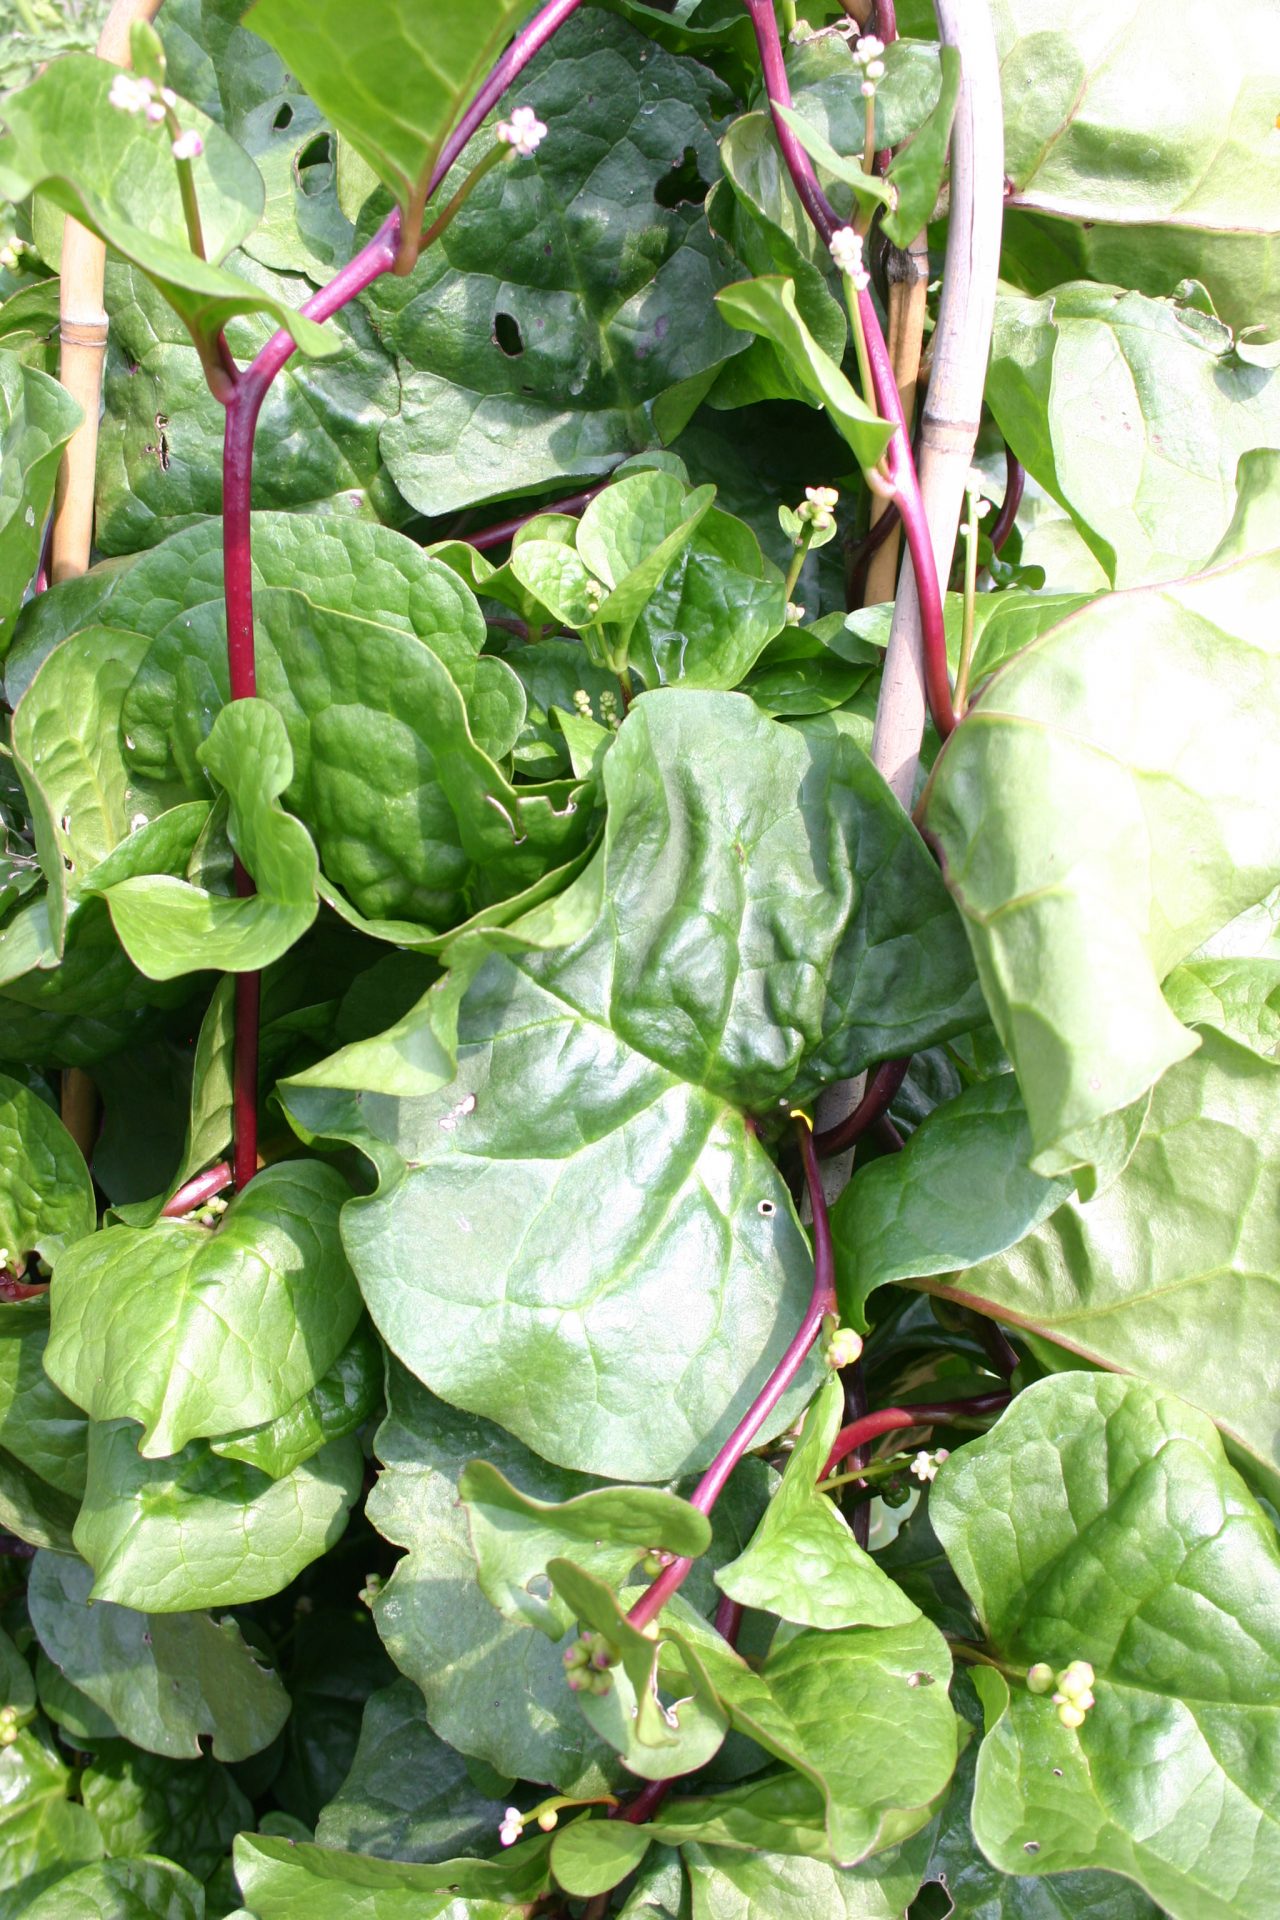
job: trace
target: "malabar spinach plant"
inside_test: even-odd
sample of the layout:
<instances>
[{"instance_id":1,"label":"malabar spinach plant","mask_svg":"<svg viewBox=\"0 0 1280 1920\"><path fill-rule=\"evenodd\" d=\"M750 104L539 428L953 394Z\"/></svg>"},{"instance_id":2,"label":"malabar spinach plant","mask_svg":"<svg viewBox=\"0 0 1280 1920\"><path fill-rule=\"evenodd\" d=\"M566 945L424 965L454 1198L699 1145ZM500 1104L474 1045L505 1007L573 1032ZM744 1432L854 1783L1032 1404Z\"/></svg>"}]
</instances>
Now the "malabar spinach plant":
<instances>
[{"instance_id":1,"label":"malabar spinach plant","mask_svg":"<svg viewBox=\"0 0 1280 1920\"><path fill-rule=\"evenodd\" d=\"M369 0L123 0L128 66L94 57L82 9L18 0L0 113L0 634L5 694L0 789L0 1920L526 1920L1268 1919L1280 1871L1280 823L1272 774L1280 720L1279 35L1272 0L1210 14L1184 0L843 0ZM93 566L59 567L60 463L83 412L59 379L78 230L109 249ZM955 325L981 308L979 240L1005 214L994 332ZM1003 121L1004 183L965 160ZM912 677L931 721L901 745Z\"/></svg>"}]
</instances>

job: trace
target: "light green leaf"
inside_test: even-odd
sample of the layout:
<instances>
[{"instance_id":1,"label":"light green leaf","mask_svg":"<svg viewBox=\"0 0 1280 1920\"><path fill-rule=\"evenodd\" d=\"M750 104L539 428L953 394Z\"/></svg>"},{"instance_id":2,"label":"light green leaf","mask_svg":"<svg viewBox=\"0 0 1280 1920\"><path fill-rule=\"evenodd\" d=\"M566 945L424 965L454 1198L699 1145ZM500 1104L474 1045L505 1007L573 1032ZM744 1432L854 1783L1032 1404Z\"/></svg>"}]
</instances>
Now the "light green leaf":
<instances>
[{"instance_id":1,"label":"light green leaf","mask_svg":"<svg viewBox=\"0 0 1280 1920\"><path fill-rule=\"evenodd\" d=\"M72 1778L47 1729L39 1723L19 1731L16 1740L0 1749L0 1915L3 1920L24 1920L38 1896L86 1863L101 1859L104 1842L95 1821L83 1806L68 1799Z\"/></svg>"},{"instance_id":2,"label":"light green leaf","mask_svg":"<svg viewBox=\"0 0 1280 1920\"><path fill-rule=\"evenodd\" d=\"M321 0L313 6L298 0L255 0L246 22L275 48L308 95L397 198L410 235L420 227L431 174L447 132L520 18L524 0L488 0L480 7L463 0L405 0L378 22L378 32L353 39L344 0Z\"/></svg>"},{"instance_id":3,"label":"light green leaf","mask_svg":"<svg viewBox=\"0 0 1280 1920\"><path fill-rule=\"evenodd\" d=\"M1280 1047L1280 959L1207 958L1190 960L1174 970L1164 982L1163 993L1172 1011L1188 1027L1212 1026L1264 1056L1275 1058Z\"/></svg>"},{"instance_id":4,"label":"light green leaf","mask_svg":"<svg viewBox=\"0 0 1280 1920\"><path fill-rule=\"evenodd\" d=\"M648 687L678 684L686 688L731 689L741 682L769 640L782 629L786 617L783 573L764 557L754 533L742 521L714 507L704 516L684 553L663 578L642 611L630 639L630 661Z\"/></svg>"},{"instance_id":5,"label":"light green leaf","mask_svg":"<svg viewBox=\"0 0 1280 1920\"><path fill-rule=\"evenodd\" d=\"M0 1264L19 1272L18 1263L34 1252L52 1263L64 1249L95 1230L97 1213L92 1182L78 1147L50 1105L17 1081L0 1074Z\"/></svg>"},{"instance_id":6,"label":"light green leaf","mask_svg":"<svg viewBox=\"0 0 1280 1920\"><path fill-rule=\"evenodd\" d=\"M1264 772L1280 713L1280 659L1268 604L1280 578L1280 555L1269 555L1164 587L1104 597L1043 635L997 675L939 757L923 804L926 827L938 843L948 885L962 908L992 1018L1014 1063L1031 1124L1035 1169L1049 1177L1092 1162L1086 1129L1131 1104L1197 1043L1160 998L1159 981L1206 937L1268 891L1280 873L1280 838Z\"/></svg>"},{"instance_id":7,"label":"light green leaf","mask_svg":"<svg viewBox=\"0 0 1280 1920\"><path fill-rule=\"evenodd\" d=\"M27 89L6 96L2 114L9 136L0 152L0 195L17 202L37 190L50 202L76 218L147 275L166 296L198 342L210 343L227 320L240 313L266 312L289 330L303 351L323 356L336 348L337 341L284 302L270 297L219 264L255 226L264 205L261 175L243 150L199 110L181 103L182 127L200 134L205 150L191 165L199 201L205 260L191 251L168 135L145 118L111 106L108 96L118 69L90 55L72 54L51 64Z\"/></svg>"},{"instance_id":8,"label":"light green leaf","mask_svg":"<svg viewBox=\"0 0 1280 1920\"><path fill-rule=\"evenodd\" d=\"M1006 294L998 303L987 397L1000 429L1018 459L1065 509L1113 583L1125 589L1188 574L1209 563L1233 518L1240 458L1255 449L1280 445L1280 375L1243 364L1232 355L1229 329L1207 315L1134 292L1078 281L1036 300Z\"/></svg>"},{"instance_id":9,"label":"light green leaf","mask_svg":"<svg viewBox=\"0 0 1280 1920\"><path fill-rule=\"evenodd\" d=\"M380 1164L381 1190L347 1209L343 1231L375 1323L393 1350L442 1396L497 1420L559 1463L620 1478L663 1479L706 1462L740 1417L798 1323L810 1285L809 1260L784 1186L742 1116L972 1021L965 965L934 869L867 759L841 738L812 743L765 720L742 696L662 691L636 701L603 765L609 812L603 849L556 910L569 917L581 901L586 934L568 947L520 955L517 930L476 976L462 1007L457 1078L440 1092L415 1100L318 1098L314 1073L288 1094L290 1110L308 1132L355 1140ZM397 1066L416 1028L439 1041L443 997L433 988L395 1041ZM374 1090L387 1085L352 1062L325 1075ZM804 1385L774 1415L776 1431L797 1412ZM600 1240L598 1194L611 1192L608 1235Z\"/></svg>"},{"instance_id":10,"label":"light green leaf","mask_svg":"<svg viewBox=\"0 0 1280 1920\"><path fill-rule=\"evenodd\" d=\"M165 1219L147 1230L111 1227L62 1254L52 1290L53 1330L44 1362L52 1378L96 1419L135 1418L146 1428L141 1453L150 1460L172 1454L196 1437L227 1434L275 1418L311 1389L334 1362L356 1326L361 1303L339 1239L338 1214L350 1188L334 1169L309 1160L268 1166L236 1197L216 1230Z\"/></svg>"},{"instance_id":11,"label":"light green leaf","mask_svg":"<svg viewBox=\"0 0 1280 1920\"><path fill-rule=\"evenodd\" d=\"M970 1269L954 1286L943 1280L930 1290L952 1295L1031 1329L1101 1365L1136 1374L1185 1397L1212 1417L1262 1476L1272 1498L1280 1498L1280 1461L1273 1407L1280 1383L1280 1302L1274 1276L1280 1269L1280 1160L1275 1149L1274 1118L1280 1067L1208 1028L1196 1055L1168 1071L1154 1090L1145 1128L1127 1167L1114 1184L1086 1204L1074 1198L1006 1254Z\"/></svg>"},{"instance_id":12,"label":"light green leaf","mask_svg":"<svg viewBox=\"0 0 1280 1920\"><path fill-rule=\"evenodd\" d=\"M1279 1858L1276 1755L1280 1737L1280 1559L1273 1530L1225 1459L1212 1424L1181 1402L1136 1381L1073 1372L1042 1381L1019 1396L992 1432L952 1456L931 1491L932 1520L975 1603L997 1654L1016 1668L1044 1660L1056 1669L1077 1658L1093 1664L1095 1701L1078 1731L1061 1725L1051 1699L994 1675L974 1795L974 1832L984 1852L1002 1871L1023 1874L1102 1866L1133 1878L1176 1920L1249 1920L1266 1909Z\"/></svg>"},{"instance_id":13,"label":"light green leaf","mask_svg":"<svg viewBox=\"0 0 1280 1920\"><path fill-rule=\"evenodd\" d=\"M28 1587L29 1614L44 1651L71 1682L106 1712L121 1734L146 1751L182 1758L199 1757L201 1736L211 1738L214 1757L229 1761L243 1759L269 1745L288 1718L289 1698L274 1672L259 1664L230 1617L216 1623L208 1614L147 1615L106 1602L89 1603L93 1572L74 1556L42 1551L34 1559Z\"/></svg>"},{"instance_id":14,"label":"light green leaf","mask_svg":"<svg viewBox=\"0 0 1280 1920\"><path fill-rule=\"evenodd\" d=\"M230 801L229 836L257 889L250 897L228 898L165 874L126 879L104 889L114 925L129 956L149 978L168 979L209 967L235 972L260 970L293 946L316 917L318 868L316 849L306 828L278 803L293 774L293 758L284 724L269 703L244 699L222 709L197 756L227 791Z\"/></svg>"},{"instance_id":15,"label":"light green leaf","mask_svg":"<svg viewBox=\"0 0 1280 1920\"><path fill-rule=\"evenodd\" d=\"M858 155L847 158L836 151L823 132L792 107L778 106L779 115L812 159L828 174L852 188L859 211L873 213L894 206L894 194L887 181L878 175L865 173Z\"/></svg>"},{"instance_id":16,"label":"light green leaf","mask_svg":"<svg viewBox=\"0 0 1280 1920\"><path fill-rule=\"evenodd\" d=\"M321 1845L394 1860L431 1862L491 1847L504 1813L504 1801L482 1793L472 1780L464 1757L430 1730L420 1690L408 1680L398 1680L392 1686L369 1696L361 1725L359 1745L344 1784L320 1815L315 1837Z\"/></svg>"},{"instance_id":17,"label":"light green leaf","mask_svg":"<svg viewBox=\"0 0 1280 1920\"><path fill-rule=\"evenodd\" d=\"M366 1920L501 1920L535 1900L550 1885L545 1861L549 1842L541 1835L526 1840L498 1859L456 1859L435 1865L392 1861L259 1835L242 1834L234 1845L235 1874L257 1920Z\"/></svg>"},{"instance_id":18,"label":"light green leaf","mask_svg":"<svg viewBox=\"0 0 1280 1920\"><path fill-rule=\"evenodd\" d=\"M121 1741L99 1743L79 1779L83 1802L98 1824L110 1856L161 1853L181 1862L196 1878L207 1879L229 1848L236 1832L250 1824L253 1810L226 1768L206 1755L198 1761L176 1761L144 1752Z\"/></svg>"},{"instance_id":19,"label":"light green leaf","mask_svg":"<svg viewBox=\"0 0 1280 1920\"><path fill-rule=\"evenodd\" d=\"M536 1577L553 1557L570 1554L590 1571L617 1578L640 1556L659 1548L695 1559L708 1550L712 1528L705 1516L671 1493L652 1487L601 1488L558 1503L536 1500L516 1489L493 1465L477 1460L464 1469L458 1492L467 1509L482 1590L498 1610L518 1624L536 1625L558 1643L574 1622L572 1610L557 1606Z\"/></svg>"},{"instance_id":20,"label":"light green leaf","mask_svg":"<svg viewBox=\"0 0 1280 1920\"><path fill-rule=\"evenodd\" d=\"M833 1375L820 1389L763 1520L744 1554L717 1573L717 1585L732 1599L803 1626L827 1630L860 1625L888 1627L906 1624L919 1618L919 1610L856 1542L850 1527L829 1497L817 1489L842 1419L845 1401L841 1381Z\"/></svg>"},{"instance_id":21,"label":"light green leaf","mask_svg":"<svg viewBox=\"0 0 1280 1920\"><path fill-rule=\"evenodd\" d=\"M35 573L63 446L82 419L80 408L63 387L46 373L22 364L16 353L0 350L0 657L7 653L23 596Z\"/></svg>"},{"instance_id":22,"label":"light green leaf","mask_svg":"<svg viewBox=\"0 0 1280 1920\"><path fill-rule=\"evenodd\" d=\"M919 1886L922 1848L919 1840L913 1846L891 1849L851 1869L838 1869L822 1861L767 1852L748 1854L694 1844L683 1849L692 1893L692 1920L901 1920Z\"/></svg>"},{"instance_id":23,"label":"light green leaf","mask_svg":"<svg viewBox=\"0 0 1280 1920\"><path fill-rule=\"evenodd\" d=\"M609 1891L638 1867L650 1849L650 1833L625 1821L583 1818L575 1820L555 1833L551 1849L551 1868L558 1885L571 1894L585 1898Z\"/></svg>"},{"instance_id":24,"label":"light green leaf","mask_svg":"<svg viewBox=\"0 0 1280 1920\"><path fill-rule=\"evenodd\" d=\"M74 1532L75 1548L94 1570L93 1600L106 1599L144 1612L170 1613L244 1604L277 1593L339 1540L361 1489L363 1458L355 1439L338 1440L286 1475L274 1479L252 1467L214 1455L203 1441L193 1441L170 1459L146 1460L138 1453L138 1429L132 1421L110 1421L90 1426L85 1497Z\"/></svg>"},{"instance_id":25,"label":"light green leaf","mask_svg":"<svg viewBox=\"0 0 1280 1920\"><path fill-rule=\"evenodd\" d=\"M1204 41L1193 0L1121 0L1118 6L1085 14L1069 0L998 0L992 11L1000 60L1005 119L1005 167L1013 188L1006 200L1006 256L1018 264L1045 250L1048 274L1034 285L1039 292L1083 272L1164 296L1188 275L1206 283L1222 316L1234 327L1277 318L1280 298L1272 214L1280 189L1280 151L1273 137L1280 59L1269 0L1244 0L1215 20L1211 40ZM1134 75L1152 76L1149 85L1134 87Z\"/></svg>"},{"instance_id":26,"label":"light green leaf","mask_svg":"<svg viewBox=\"0 0 1280 1920\"><path fill-rule=\"evenodd\" d=\"M938 100L910 140L901 146L889 165L888 180L897 193L897 202L882 220L882 230L894 245L904 249L926 226L933 215L946 170L952 127L958 102L961 77L961 55L956 48L944 45L940 49L941 82Z\"/></svg>"},{"instance_id":27,"label":"light green leaf","mask_svg":"<svg viewBox=\"0 0 1280 1920\"><path fill-rule=\"evenodd\" d=\"M65 1920L73 1912L79 1920L204 1920L204 1890L199 1881L172 1861L158 1858L111 1859L80 1868L39 1897L27 1910L29 1920Z\"/></svg>"},{"instance_id":28,"label":"light green leaf","mask_svg":"<svg viewBox=\"0 0 1280 1920\"><path fill-rule=\"evenodd\" d=\"M44 1299L0 1304L0 1447L28 1473L78 1502L84 1490L87 1423L81 1412L59 1391L44 1371L43 1357L48 1335L48 1307Z\"/></svg>"},{"instance_id":29,"label":"light green leaf","mask_svg":"<svg viewBox=\"0 0 1280 1920\"><path fill-rule=\"evenodd\" d=\"M838 366L813 337L797 309L795 281L777 276L765 276L727 288L715 296L718 308L730 324L769 339L814 405L823 407L863 469L876 467L892 435L893 428L860 396Z\"/></svg>"},{"instance_id":30,"label":"light green leaf","mask_svg":"<svg viewBox=\"0 0 1280 1920\"><path fill-rule=\"evenodd\" d=\"M330 1368L308 1393L273 1421L209 1441L213 1453L227 1460L241 1461L276 1480L288 1476L330 1442L355 1431L371 1416L381 1397L384 1354L379 1341L364 1322Z\"/></svg>"},{"instance_id":31,"label":"light green leaf","mask_svg":"<svg viewBox=\"0 0 1280 1920\"><path fill-rule=\"evenodd\" d=\"M1073 1186L1069 1179L1046 1180L1030 1170L1033 1141L1014 1077L1006 1073L968 1088L927 1115L901 1154L887 1155L860 1167L831 1212L843 1319L866 1332L866 1299L878 1287L892 1281L955 1272L1002 1252L1040 1225L1072 1196Z\"/></svg>"}]
</instances>

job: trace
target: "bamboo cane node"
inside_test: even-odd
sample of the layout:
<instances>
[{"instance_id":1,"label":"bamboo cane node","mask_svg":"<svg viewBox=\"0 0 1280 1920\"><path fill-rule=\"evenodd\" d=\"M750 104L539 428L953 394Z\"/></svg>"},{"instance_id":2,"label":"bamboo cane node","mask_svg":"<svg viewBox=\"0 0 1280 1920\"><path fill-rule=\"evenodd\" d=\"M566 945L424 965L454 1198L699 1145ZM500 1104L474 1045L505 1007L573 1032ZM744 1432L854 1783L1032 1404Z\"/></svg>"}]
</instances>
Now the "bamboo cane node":
<instances>
[{"instance_id":1,"label":"bamboo cane node","mask_svg":"<svg viewBox=\"0 0 1280 1920\"><path fill-rule=\"evenodd\" d=\"M970 458L979 429L980 422L937 417L926 409L923 417L921 433L923 443L943 454L962 454L966 461Z\"/></svg>"},{"instance_id":2,"label":"bamboo cane node","mask_svg":"<svg viewBox=\"0 0 1280 1920\"><path fill-rule=\"evenodd\" d=\"M907 249L890 246L886 248L884 263L886 280L890 285L899 284L911 286L927 283L929 267L927 255L918 255Z\"/></svg>"},{"instance_id":3,"label":"bamboo cane node","mask_svg":"<svg viewBox=\"0 0 1280 1920\"><path fill-rule=\"evenodd\" d=\"M97 321L70 321L65 319L60 323L59 336L63 343L100 352L104 351L107 343L109 326L107 318Z\"/></svg>"}]
</instances>

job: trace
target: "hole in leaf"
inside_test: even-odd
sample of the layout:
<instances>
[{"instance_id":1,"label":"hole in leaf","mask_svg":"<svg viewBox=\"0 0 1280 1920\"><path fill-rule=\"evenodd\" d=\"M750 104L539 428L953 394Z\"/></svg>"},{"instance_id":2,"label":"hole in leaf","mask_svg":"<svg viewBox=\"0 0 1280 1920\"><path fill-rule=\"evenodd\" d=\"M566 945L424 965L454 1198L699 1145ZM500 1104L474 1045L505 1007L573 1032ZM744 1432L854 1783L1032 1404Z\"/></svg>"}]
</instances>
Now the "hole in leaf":
<instances>
[{"instance_id":1,"label":"hole in leaf","mask_svg":"<svg viewBox=\"0 0 1280 1920\"><path fill-rule=\"evenodd\" d=\"M767 1218L772 1217L776 1211L776 1206L774 1202L767 1199L759 1201L757 1210L760 1216Z\"/></svg>"},{"instance_id":2,"label":"hole in leaf","mask_svg":"<svg viewBox=\"0 0 1280 1920\"><path fill-rule=\"evenodd\" d=\"M319 132L298 151L294 165L299 186L304 194L311 196L323 191L331 180L334 161L333 136L327 132Z\"/></svg>"},{"instance_id":3,"label":"hole in leaf","mask_svg":"<svg viewBox=\"0 0 1280 1920\"><path fill-rule=\"evenodd\" d=\"M1033 1841L1029 1841L1024 1844L1024 1852L1030 1855L1037 1854L1040 1850L1040 1843Z\"/></svg>"},{"instance_id":4,"label":"hole in leaf","mask_svg":"<svg viewBox=\"0 0 1280 1920\"><path fill-rule=\"evenodd\" d=\"M524 343L519 325L514 316L500 310L494 317L492 338L502 353L508 357L518 357L524 352Z\"/></svg>"},{"instance_id":5,"label":"hole in leaf","mask_svg":"<svg viewBox=\"0 0 1280 1920\"><path fill-rule=\"evenodd\" d=\"M281 104L273 118L272 124L275 130L286 130L293 120L294 114L292 106L286 101Z\"/></svg>"},{"instance_id":6,"label":"hole in leaf","mask_svg":"<svg viewBox=\"0 0 1280 1920\"><path fill-rule=\"evenodd\" d=\"M655 185L653 194L654 202L666 209L674 209L683 204L702 205L709 191L709 184L701 177L696 151L692 146L687 146L682 155Z\"/></svg>"}]
</instances>

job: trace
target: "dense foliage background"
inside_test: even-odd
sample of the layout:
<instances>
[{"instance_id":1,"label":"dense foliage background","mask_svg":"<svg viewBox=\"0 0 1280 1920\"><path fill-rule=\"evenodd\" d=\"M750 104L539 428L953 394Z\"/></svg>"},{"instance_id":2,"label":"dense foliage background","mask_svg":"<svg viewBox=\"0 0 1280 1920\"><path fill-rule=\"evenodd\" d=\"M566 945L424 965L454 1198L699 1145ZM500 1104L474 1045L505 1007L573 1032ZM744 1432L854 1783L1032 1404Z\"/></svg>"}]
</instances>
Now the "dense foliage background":
<instances>
[{"instance_id":1,"label":"dense foliage background","mask_svg":"<svg viewBox=\"0 0 1280 1920\"><path fill-rule=\"evenodd\" d=\"M445 132L527 10L518 3L166 0L155 25L194 161L208 262L192 255L166 131L114 107L92 47L104 9L16 0L0 64L0 827L0 1920L426 1920L568 1915L688 1920L1267 1920L1280 1867L1280 1125L1280 829L1272 773L1280 710L1280 278L1280 18L1274 0L1243 0L1219 19L1183 0L994 0L1008 168L1002 276L973 487L997 506L1020 464L1028 490L998 555L982 521L968 712L944 746L930 728L912 820L869 759L890 607L858 604L873 474L887 436L861 398L844 282L782 166L749 17L736 0L601 0L574 13L502 98L546 126L534 152L503 148L490 117L427 215L483 162L448 230L317 328L296 312L400 207L407 223ZM904 0L871 102L871 150L898 150L887 188L861 170L868 108L845 14L813 0L786 44L794 108L838 215L927 226L935 313L955 80L927 0ZM56 380L61 223L72 209L110 241L94 567L35 594L59 458L80 414ZM827 1272L803 1120L826 1088L908 1057L832 1211L835 1316L713 1505L697 1484L768 1379ZM229 697L217 332L242 370L282 323L300 345L264 397L252 486L257 695ZM232 1142L237 980L262 972L258 1173L240 1193L164 1211ZM58 1115L64 1073L90 1075L101 1113L88 1161ZM626 1614L678 1557L694 1565L650 1635ZM963 542L943 612L953 669L966 627ZM866 259L883 308L887 248L871 238ZM810 499L835 488L835 538Z\"/></svg>"}]
</instances>

